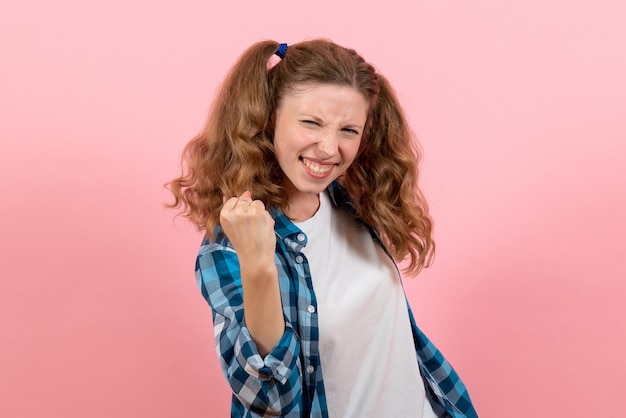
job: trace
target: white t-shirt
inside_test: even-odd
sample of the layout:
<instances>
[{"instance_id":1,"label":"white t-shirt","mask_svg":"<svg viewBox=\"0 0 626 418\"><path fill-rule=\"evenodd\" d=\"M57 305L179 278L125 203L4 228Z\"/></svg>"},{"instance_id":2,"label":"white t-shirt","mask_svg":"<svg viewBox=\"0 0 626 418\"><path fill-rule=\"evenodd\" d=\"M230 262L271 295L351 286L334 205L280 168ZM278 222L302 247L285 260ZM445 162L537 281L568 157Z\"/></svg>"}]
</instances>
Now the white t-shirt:
<instances>
[{"instance_id":1,"label":"white t-shirt","mask_svg":"<svg viewBox=\"0 0 626 418\"><path fill-rule=\"evenodd\" d=\"M404 417L437 418L425 394L424 384L420 375L405 297L397 269L392 261L373 240L366 228L359 225L346 211L334 208L326 193L321 193L319 211L311 219L296 224L308 237L308 242L303 251L308 260L318 305L319 343L320 358L330 418Z\"/></svg>"}]
</instances>

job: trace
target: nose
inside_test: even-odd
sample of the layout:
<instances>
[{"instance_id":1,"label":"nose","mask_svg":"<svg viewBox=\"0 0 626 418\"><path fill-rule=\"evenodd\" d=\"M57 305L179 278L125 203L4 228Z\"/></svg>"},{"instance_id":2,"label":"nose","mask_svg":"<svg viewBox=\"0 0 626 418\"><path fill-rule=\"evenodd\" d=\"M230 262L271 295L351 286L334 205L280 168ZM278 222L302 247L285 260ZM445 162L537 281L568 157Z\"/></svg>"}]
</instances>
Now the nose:
<instances>
[{"instance_id":1,"label":"nose","mask_svg":"<svg viewBox=\"0 0 626 418\"><path fill-rule=\"evenodd\" d=\"M320 153L320 157L325 158L329 158L337 154L338 150L338 138L336 134L332 132L326 131L321 135L317 144L317 147Z\"/></svg>"}]
</instances>

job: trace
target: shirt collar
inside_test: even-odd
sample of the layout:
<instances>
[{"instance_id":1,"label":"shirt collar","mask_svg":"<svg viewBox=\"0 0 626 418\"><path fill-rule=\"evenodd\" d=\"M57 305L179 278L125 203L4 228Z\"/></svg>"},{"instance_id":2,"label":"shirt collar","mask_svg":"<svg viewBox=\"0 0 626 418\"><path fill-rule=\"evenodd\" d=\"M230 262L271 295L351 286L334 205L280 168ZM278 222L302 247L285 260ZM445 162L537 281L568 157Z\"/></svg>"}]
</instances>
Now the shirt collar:
<instances>
[{"instance_id":1,"label":"shirt collar","mask_svg":"<svg viewBox=\"0 0 626 418\"><path fill-rule=\"evenodd\" d=\"M291 235L300 233L302 232L284 213L273 207L270 207L268 210L275 222L275 226L274 229L277 236L281 239L283 239Z\"/></svg>"}]
</instances>

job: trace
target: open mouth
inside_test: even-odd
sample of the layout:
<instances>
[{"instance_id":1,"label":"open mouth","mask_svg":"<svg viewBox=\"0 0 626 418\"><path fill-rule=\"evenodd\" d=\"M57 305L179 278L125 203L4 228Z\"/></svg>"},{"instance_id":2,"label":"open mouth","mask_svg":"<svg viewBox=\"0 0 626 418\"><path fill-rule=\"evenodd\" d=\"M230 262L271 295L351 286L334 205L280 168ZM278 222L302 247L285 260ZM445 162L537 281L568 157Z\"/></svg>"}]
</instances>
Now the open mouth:
<instances>
[{"instance_id":1,"label":"open mouth","mask_svg":"<svg viewBox=\"0 0 626 418\"><path fill-rule=\"evenodd\" d=\"M332 168L334 164L320 164L307 159L301 158L301 160L311 173L317 176L323 176L327 174Z\"/></svg>"}]
</instances>

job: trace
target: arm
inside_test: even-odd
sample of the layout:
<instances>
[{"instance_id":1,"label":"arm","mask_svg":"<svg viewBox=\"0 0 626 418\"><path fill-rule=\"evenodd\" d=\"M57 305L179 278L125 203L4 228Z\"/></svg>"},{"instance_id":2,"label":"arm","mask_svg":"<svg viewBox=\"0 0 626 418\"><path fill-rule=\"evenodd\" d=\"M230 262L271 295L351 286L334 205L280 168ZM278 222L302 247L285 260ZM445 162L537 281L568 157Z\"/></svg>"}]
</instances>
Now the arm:
<instances>
[{"instance_id":1,"label":"arm","mask_svg":"<svg viewBox=\"0 0 626 418\"><path fill-rule=\"evenodd\" d=\"M285 415L300 404L302 392L300 353L300 344L292 325L284 322L284 333L268 354L264 356L260 354L244 320L243 290L241 286L237 255L231 248L212 243L201 251L196 263L196 277L202 293L212 308L216 349L223 372L233 391L234 395L245 408L261 415Z\"/></svg>"},{"instance_id":2,"label":"arm","mask_svg":"<svg viewBox=\"0 0 626 418\"><path fill-rule=\"evenodd\" d=\"M246 192L239 198L232 198L226 201L220 215L220 221L223 229L237 253L240 269L243 298L245 323L261 355L265 356L279 340L284 332L285 326L283 317L277 269L273 259L276 246L276 239L274 231L274 222L261 201L252 201L250 193Z\"/></svg>"},{"instance_id":3,"label":"arm","mask_svg":"<svg viewBox=\"0 0 626 418\"><path fill-rule=\"evenodd\" d=\"M275 287L269 286L269 289L275 289L280 321L279 325L280 335L276 338L276 328L270 327L270 339L277 340L258 343L259 339L254 337L249 325L259 322L261 326L257 328L263 330L265 325L262 320L255 322L255 314L251 314L256 302L258 308L267 307L268 303L262 299L265 295L263 289L256 293L249 292L255 285L244 287L246 280L258 278L254 275L246 276L246 266L241 263L242 256L233 249L229 240L223 238L212 244L205 242L197 259L196 268L196 277L202 293L212 308L217 351L223 371L238 401L247 409L262 415L284 415L291 411L297 410L301 400L302 388L300 355L300 343L292 325L283 315L278 282L278 273L285 274L281 266L274 261L275 236L272 228L273 247L271 253ZM246 298L254 302L249 310L245 302ZM261 344L266 344L266 349L259 349ZM254 271L250 263L247 267Z\"/></svg>"}]
</instances>

